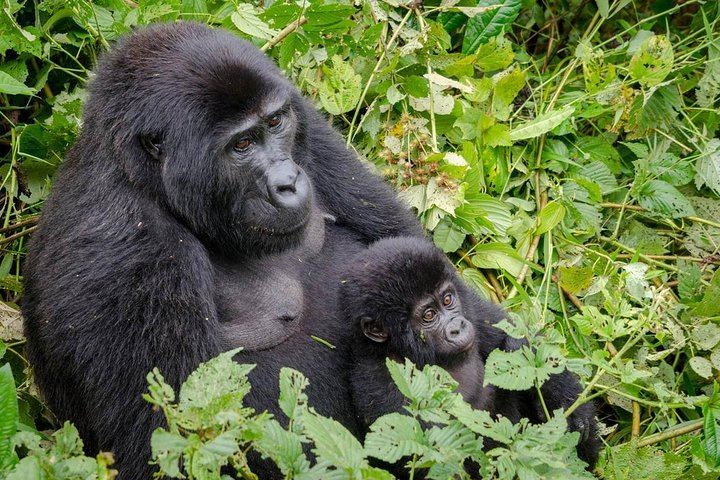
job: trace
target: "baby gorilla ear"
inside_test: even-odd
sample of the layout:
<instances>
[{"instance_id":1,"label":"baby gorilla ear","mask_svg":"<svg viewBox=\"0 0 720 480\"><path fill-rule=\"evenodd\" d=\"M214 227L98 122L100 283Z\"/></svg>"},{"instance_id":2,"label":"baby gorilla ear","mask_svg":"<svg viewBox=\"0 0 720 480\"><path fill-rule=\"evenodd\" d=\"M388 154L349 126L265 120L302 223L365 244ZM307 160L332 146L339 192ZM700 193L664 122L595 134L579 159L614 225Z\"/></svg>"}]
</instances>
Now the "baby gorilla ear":
<instances>
[{"instance_id":1,"label":"baby gorilla ear","mask_svg":"<svg viewBox=\"0 0 720 480\"><path fill-rule=\"evenodd\" d=\"M360 321L361 327L365 336L371 340L380 343L387 341L389 335L381 321L366 316L361 318Z\"/></svg>"},{"instance_id":2,"label":"baby gorilla ear","mask_svg":"<svg viewBox=\"0 0 720 480\"><path fill-rule=\"evenodd\" d=\"M163 155L162 140L160 136L156 135L141 135L140 138L140 142L143 148L152 158L156 160L160 160Z\"/></svg>"}]
</instances>

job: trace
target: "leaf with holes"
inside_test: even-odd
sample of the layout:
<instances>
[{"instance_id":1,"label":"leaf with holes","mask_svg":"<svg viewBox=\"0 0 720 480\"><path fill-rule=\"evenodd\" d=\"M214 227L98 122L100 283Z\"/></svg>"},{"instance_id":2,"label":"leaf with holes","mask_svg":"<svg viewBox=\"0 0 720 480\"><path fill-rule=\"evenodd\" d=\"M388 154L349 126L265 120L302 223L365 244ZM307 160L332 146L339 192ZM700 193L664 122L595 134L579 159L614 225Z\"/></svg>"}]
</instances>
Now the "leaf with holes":
<instances>
[{"instance_id":1,"label":"leaf with holes","mask_svg":"<svg viewBox=\"0 0 720 480\"><path fill-rule=\"evenodd\" d=\"M685 196L673 186L661 180L653 180L646 183L642 188L638 196L638 201L641 206L649 210L660 214L667 215L673 218L679 218L694 215L695 213L693 206Z\"/></svg>"}]
</instances>

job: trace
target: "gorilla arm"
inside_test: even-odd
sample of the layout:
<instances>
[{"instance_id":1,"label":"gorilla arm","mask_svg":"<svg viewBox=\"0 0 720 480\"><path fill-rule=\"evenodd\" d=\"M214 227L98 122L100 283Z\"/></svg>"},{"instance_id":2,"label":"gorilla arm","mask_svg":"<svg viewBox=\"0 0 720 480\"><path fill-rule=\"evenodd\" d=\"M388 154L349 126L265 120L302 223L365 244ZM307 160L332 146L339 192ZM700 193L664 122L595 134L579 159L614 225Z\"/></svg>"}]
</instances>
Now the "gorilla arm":
<instances>
[{"instance_id":1,"label":"gorilla arm","mask_svg":"<svg viewBox=\"0 0 720 480\"><path fill-rule=\"evenodd\" d=\"M146 374L156 366L175 389L197 365L219 353L210 264L200 244L175 223L164 221L163 214L156 211L133 215L134 219L122 218L127 210L118 209L104 217L98 212L83 211L88 216L82 222L96 222L92 233L83 225L79 235L59 225L46 224L44 232L52 232L53 238L35 238L35 245L44 244L45 249L35 256L29 269L25 305L33 310L26 325L32 361L45 394L58 417L76 421L89 453L99 449L113 452L121 479L151 478L149 437L152 431L164 423L161 414L152 412L152 407L140 397L147 389ZM54 223L59 216L48 216L49 223Z\"/></svg>"},{"instance_id":2,"label":"gorilla arm","mask_svg":"<svg viewBox=\"0 0 720 480\"><path fill-rule=\"evenodd\" d=\"M362 164L355 153L347 149L343 140L323 116L314 109L303 99L297 98L293 107L299 110L298 118L305 123L305 139L301 148L305 149L309 158L303 158L303 153L295 153L295 157L307 171L312 180L317 199L323 208L336 217L337 224L355 231L368 243L388 236L424 236L419 223L407 206L402 204L388 184Z\"/></svg>"}]
</instances>

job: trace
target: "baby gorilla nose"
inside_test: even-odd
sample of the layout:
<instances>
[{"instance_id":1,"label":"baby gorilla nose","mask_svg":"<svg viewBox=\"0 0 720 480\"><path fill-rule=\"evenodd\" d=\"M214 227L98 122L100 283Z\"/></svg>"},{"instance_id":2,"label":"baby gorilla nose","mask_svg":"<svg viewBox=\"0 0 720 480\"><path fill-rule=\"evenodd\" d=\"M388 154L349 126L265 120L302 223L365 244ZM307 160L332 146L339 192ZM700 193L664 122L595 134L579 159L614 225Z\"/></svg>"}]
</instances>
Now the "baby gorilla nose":
<instances>
[{"instance_id":1,"label":"baby gorilla nose","mask_svg":"<svg viewBox=\"0 0 720 480\"><path fill-rule=\"evenodd\" d=\"M465 319L456 320L451 322L448 334L451 338L461 335L467 327L466 323L467 323Z\"/></svg>"},{"instance_id":2,"label":"baby gorilla nose","mask_svg":"<svg viewBox=\"0 0 720 480\"><path fill-rule=\"evenodd\" d=\"M271 203L276 207L281 208L293 209L301 207L308 201L309 191L308 183L304 173L298 166L291 161L283 161L268 173L267 182L268 191Z\"/></svg>"}]
</instances>

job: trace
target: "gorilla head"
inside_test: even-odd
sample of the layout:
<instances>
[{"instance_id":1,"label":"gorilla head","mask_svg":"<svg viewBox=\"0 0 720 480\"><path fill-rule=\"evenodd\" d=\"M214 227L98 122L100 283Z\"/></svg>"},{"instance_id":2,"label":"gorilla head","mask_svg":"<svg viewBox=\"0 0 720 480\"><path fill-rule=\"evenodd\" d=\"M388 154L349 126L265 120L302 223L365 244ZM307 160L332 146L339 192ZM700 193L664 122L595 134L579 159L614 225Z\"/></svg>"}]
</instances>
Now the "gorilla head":
<instances>
[{"instance_id":1,"label":"gorilla head","mask_svg":"<svg viewBox=\"0 0 720 480\"><path fill-rule=\"evenodd\" d=\"M100 67L103 74L91 84L83 135L91 135L99 141L85 143L113 151L126 150L120 161L129 181L159 202L215 253L230 257L275 252L295 245L300 241L311 212L312 194L308 176L293 158L294 151L303 143L305 126L298 120L299 95L272 63L252 45L219 31L211 30L198 24L185 23L149 28L127 38L122 45L107 55ZM212 47L214 54L209 56L196 55ZM98 158L85 151L84 158Z\"/></svg>"},{"instance_id":2,"label":"gorilla head","mask_svg":"<svg viewBox=\"0 0 720 480\"><path fill-rule=\"evenodd\" d=\"M472 322L466 318L455 272L443 254L430 243L422 239L400 237L378 241L352 260L353 271L348 273L340 291L340 303L347 319L359 327L365 338L363 348L380 354L379 358L383 359L388 355L408 358L420 365L437 364L447 368L464 361L468 355L477 355L476 330Z\"/></svg>"}]
</instances>

